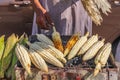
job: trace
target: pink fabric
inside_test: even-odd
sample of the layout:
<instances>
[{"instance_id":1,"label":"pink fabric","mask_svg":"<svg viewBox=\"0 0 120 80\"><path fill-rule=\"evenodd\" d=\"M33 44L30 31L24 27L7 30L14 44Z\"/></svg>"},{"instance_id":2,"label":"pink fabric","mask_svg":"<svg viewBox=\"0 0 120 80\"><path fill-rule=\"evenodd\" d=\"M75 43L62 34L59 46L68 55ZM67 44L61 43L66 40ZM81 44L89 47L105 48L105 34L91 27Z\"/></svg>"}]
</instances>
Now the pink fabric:
<instances>
[{"instance_id":1,"label":"pink fabric","mask_svg":"<svg viewBox=\"0 0 120 80\"><path fill-rule=\"evenodd\" d=\"M44 7L44 8L48 9L47 10L50 14L54 22L57 29L57 31L59 31L61 35L71 35L77 32L80 32L82 36L83 34L84 36L85 30L90 32L91 34L92 32L92 21L85 10L84 9L83 4L82 6L81 0L40 0L40 1ZM51 35L52 30L49 31L41 30L41 32L49 35L50 33ZM33 27L35 27L34 24ZM37 31L32 31L35 32Z\"/></svg>"}]
</instances>

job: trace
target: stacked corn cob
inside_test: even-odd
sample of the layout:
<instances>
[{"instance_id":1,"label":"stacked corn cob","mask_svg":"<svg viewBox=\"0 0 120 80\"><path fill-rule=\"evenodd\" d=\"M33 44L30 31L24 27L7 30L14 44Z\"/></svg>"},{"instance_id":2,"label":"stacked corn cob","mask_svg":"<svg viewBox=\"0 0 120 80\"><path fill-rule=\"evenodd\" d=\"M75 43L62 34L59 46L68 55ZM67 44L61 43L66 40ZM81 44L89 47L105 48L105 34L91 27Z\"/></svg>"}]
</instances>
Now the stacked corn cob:
<instances>
[{"instance_id":1,"label":"stacked corn cob","mask_svg":"<svg viewBox=\"0 0 120 80\"><path fill-rule=\"evenodd\" d=\"M91 36L82 47L79 51L78 54L79 55L81 55L85 53L94 43L98 41L98 34Z\"/></svg>"},{"instance_id":2,"label":"stacked corn cob","mask_svg":"<svg viewBox=\"0 0 120 80\"><path fill-rule=\"evenodd\" d=\"M24 67L22 68L26 68L25 69L28 73L29 74L31 75L32 73L31 74L31 70L30 66L31 68L31 63L28 53L27 49L22 45L18 44L17 45L15 49L15 50L17 57L22 65Z\"/></svg>"},{"instance_id":3,"label":"stacked corn cob","mask_svg":"<svg viewBox=\"0 0 120 80\"><path fill-rule=\"evenodd\" d=\"M108 59L111 52L112 47L111 49L111 42L110 44L109 42L105 44L98 53L98 54L95 59L95 62L96 66L94 72L94 76L96 76L101 69L103 67L104 67L107 62Z\"/></svg>"},{"instance_id":4,"label":"stacked corn cob","mask_svg":"<svg viewBox=\"0 0 120 80\"><path fill-rule=\"evenodd\" d=\"M33 50L29 50L29 55L32 62L37 68L45 72L48 72L48 67L46 63L42 57L36 52Z\"/></svg>"},{"instance_id":5,"label":"stacked corn cob","mask_svg":"<svg viewBox=\"0 0 120 80\"><path fill-rule=\"evenodd\" d=\"M57 33L55 26L53 26L53 28L52 39L56 48L59 49L62 53L64 50L62 43L61 37L59 33L58 31Z\"/></svg>"},{"instance_id":6,"label":"stacked corn cob","mask_svg":"<svg viewBox=\"0 0 120 80\"><path fill-rule=\"evenodd\" d=\"M73 35L72 36L68 41L66 44L64 53L63 53L53 45L55 45L55 43L53 44L51 44L51 40L49 38L47 38L47 42L45 41L46 39L44 39L44 41L41 40L41 37L39 37L39 41L37 41L33 43L27 42L27 44L29 47L28 51L24 46L23 48L25 48L25 49L22 51L27 50L27 54L29 55L30 59L30 60L36 67L42 71L48 72L48 67L46 63L46 62L51 64L57 67L63 68L67 61L68 60L69 60L75 57L75 56L79 56L82 55L82 59L83 61L87 61L91 59L94 59L95 56L95 62L96 66L95 68L94 75L97 75L99 71L100 71L102 67L104 67L106 63L108 58L111 51L111 45L110 43L104 44L105 39L104 38L100 40L98 37L98 34L90 36L91 37L87 37L89 36L89 32L88 32L83 36L79 36L79 34L78 33ZM23 63L23 66L26 70L28 72L30 71L26 69L30 69L29 68L25 68ZM25 58L24 56L28 56L26 55L22 56L21 54L21 57ZM21 61L22 58L21 59L17 58ZM22 52L21 50L23 49L20 49L21 53ZM39 36L39 34L36 35ZM49 39L50 40L50 44L49 41ZM106 55L104 54L107 53ZM27 60L26 63L27 65ZM17 55L17 52L16 53Z\"/></svg>"},{"instance_id":7,"label":"stacked corn cob","mask_svg":"<svg viewBox=\"0 0 120 80\"><path fill-rule=\"evenodd\" d=\"M59 67L63 67L63 64L56 58L47 51L41 47L36 44L32 43L32 44L28 42L28 44L30 48L31 49L35 50L45 61L49 63Z\"/></svg>"},{"instance_id":8,"label":"stacked corn cob","mask_svg":"<svg viewBox=\"0 0 120 80\"><path fill-rule=\"evenodd\" d=\"M80 36L78 32L77 34L73 34L67 43L65 47L64 53L64 57L66 57L70 51L71 49L75 44L78 40Z\"/></svg>"},{"instance_id":9,"label":"stacked corn cob","mask_svg":"<svg viewBox=\"0 0 120 80\"><path fill-rule=\"evenodd\" d=\"M79 50L87 40L88 38L87 37L89 36L89 32L87 32L85 36L80 37L79 39L72 48L70 52L71 53L69 53L67 58L69 59L67 60L71 59L76 56L76 55Z\"/></svg>"},{"instance_id":10,"label":"stacked corn cob","mask_svg":"<svg viewBox=\"0 0 120 80\"><path fill-rule=\"evenodd\" d=\"M36 34L37 38L40 42L46 43L46 44L54 46L54 44L48 37L43 34Z\"/></svg>"},{"instance_id":11,"label":"stacked corn cob","mask_svg":"<svg viewBox=\"0 0 120 80\"><path fill-rule=\"evenodd\" d=\"M93 58L97 53L99 50L104 44L105 39L101 40L103 41L98 41L91 47L90 47L83 57L83 59L82 57L83 61L86 61Z\"/></svg>"}]
</instances>

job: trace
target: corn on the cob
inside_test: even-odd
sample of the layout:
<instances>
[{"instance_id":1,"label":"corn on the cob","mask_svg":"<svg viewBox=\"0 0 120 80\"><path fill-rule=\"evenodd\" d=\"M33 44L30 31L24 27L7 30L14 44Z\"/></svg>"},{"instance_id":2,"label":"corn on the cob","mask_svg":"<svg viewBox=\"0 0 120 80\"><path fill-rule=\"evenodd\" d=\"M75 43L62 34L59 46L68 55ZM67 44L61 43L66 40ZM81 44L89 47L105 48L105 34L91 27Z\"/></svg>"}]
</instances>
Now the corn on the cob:
<instances>
[{"instance_id":1,"label":"corn on the cob","mask_svg":"<svg viewBox=\"0 0 120 80\"><path fill-rule=\"evenodd\" d=\"M33 42L38 45L44 49L48 49L49 48L48 44L41 42Z\"/></svg>"},{"instance_id":2,"label":"corn on the cob","mask_svg":"<svg viewBox=\"0 0 120 80\"><path fill-rule=\"evenodd\" d=\"M57 53L58 56L63 57L64 57L63 53L59 50L56 48L52 46L48 45L50 49Z\"/></svg>"},{"instance_id":3,"label":"corn on the cob","mask_svg":"<svg viewBox=\"0 0 120 80\"><path fill-rule=\"evenodd\" d=\"M4 78L4 73L4 71L5 73L8 68L11 62L13 52L15 45L18 40L18 35L17 37L14 33L7 38L7 42L6 42L4 51L0 62L0 77L2 77L3 76Z\"/></svg>"},{"instance_id":4,"label":"corn on the cob","mask_svg":"<svg viewBox=\"0 0 120 80\"><path fill-rule=\"evenodd\" d=\"M54 65L59 67L63 67L63 64L56 58L44 49L39 46L38 45L33 43L34 44L32 44L28 42L27 44L28 44L30 48L34 50L47 62Z\"/></svg>"},{"instance_id":5,"label":"corn on the cob","mask_svg":"<svg viewBox=\"0 0 120 80\"><path fill-rule=\"evenodd\" d=\"M104 59L105 54L107 57L106 58L109 56L108 52L111 51L109 49L111 49L111 44L110 43L107 43L99 50L98 55L95 57L95 60L94 60L95 64L98 64L98 62L100 62L101 59ZM106 51L108 51L106 52ZM108 55L108 56L107 56Z\"/></svg>"},{"instance_id":6,"label":"corn on the cob","mask_svg":"<svg viewBox=\"0 0 120 80\"><path fill-rule=\"evenodd\" d=\"M104 44L105 39L102 39L102 40L95 43L85 54L82 59L84 61L86 61L93 58L97 53L99 50Z\"/></svg>"},{"instance_id":7,"label":"corn on the cob","mask_svg":"<svg viewBox=\"0 0 120 80\"><path fill-rule=\"evenodd\" d=\"M38 45L47 51L59 60L64 63L66 63L66 59L64 58L63 53L54 47L50 45L44 44L46 43L38 42L33 43Z\"/></svg>"},{"instance_id":8,"label":"corn on the cob","mask_svg":"<svg viewBox=\"0 0 120 80\"><path fill-rule=\"evenodd\" d=\"M94 35L87 40L86 42L81 48L78 53L78 55L84 54L94 43L98 41L98 34L97 34L95 35Z\"/></svg>"},{"instance_id":9,"label":"corn on the cob","mask_svg":"<svg viewBox=\"0 0 120 80\"><path fill-rule=\"evenodd\" d=\"M64 51L63 45L62 42L61 37L59 33L59 32L56 31L55 26L53 26L53 30L52 37L53 42L56 48L62 52Z\"/></svg>"},{"instance_id":10,"label":"corn on the cob","mask_svg":"<svg viewBox=\"0 0 120 80\"><path fill-rule=\"evenodd\" d=\"M111 43L106 43L105 45L106 49L104 51L101 56L100 62L102 65L102 67L104 67L108 59L111 52L111 48L112 50L111 46L112 48Z\"/></svg>"},{"instance_id":11,"label":"corn on the cob","mask_svg":"<svg viewBox=\"0 0 120 80\"><path fill-rule=\"evenodd\" d=\"M54 44L51 39L49 39L46 35L42 34L36 34L38 40L47 44L54 46Z\"/></svg>"},{"instance_id":12,"label":"corn on the cob","mask_svg":"<svg viewBox=\"0 0 120 80\"><path fill-rule=\"evenodd\" d=\"M16 45L15 44L14 50L12 52L13 56L12 54L12 59L11 64L7 70L6 75L7 78L10 78L11 76L11 80L15 80L16 79L15 72L14 68L18 60L18 59L15 53L15 49ZM23 46L26 42L27 40L28 42L28 38L26 34L24 32L20 37L18 41L19 44L23 44Z\"/></svg>"},{"instance_id":13,"label":"corn on the cob","mask_svg":"<svg viewBox=\"0 0 120 80\"><path fill-rule=\"evenodd\" d=\"M0 38L0 60L1 60L5 46L4 40L5 36L6 35L2 35Z\"/></svg>"},{"instance_id":14,"label":"corn on the cob","mask_svg":"<svg viewBox=\"0 0 120 80\"><path fill-rule=\"evenodd\" d=\"M47 51L49 52L59 60L64 63L66 63L67 62L65 58L64 57L63 53L54 47L49 45L48 44L49 48Z\"/></svg>"},{"instance_id":15,"label":"corn on the cob","mask_svg":"<svg viewBox=\"0 0 120 80\"><path fill-rule=\"evenodd\" d=\"M24 46L19 44L18 43L15 49L16 54L18 59L22 65L24 67L22 68L26 68L24 69L28 72L27 73L31 75L31 62L28 52Z\"/></svg>"},{"instance_id":16,"label":"corn on the cob","mask_svg":"<svg viewBox=\"0 0 120 80\"><path fill-rule=\"evenodd\" d=\"M42 71L48 72L48 67L46 63L42 57L36 52L33 50L29 50L29 54L31 62L39 69Z\"/></svg>"},{"instance_id":17,"label":"corn on the cob","mask_svg":"<svg viewBox=\"0 0 120 80\"><path fill-rule=\"evenodd\" d=\"M79 39L75 44L68 55L67 59L69 60L73 58L75 56L76 56L77 53L82 46L87 40L88 35L89 37L89 32L87 32L85 36L80 37Z\"/></svg>"},{"instance_id":18,"label":"corn on the cob","mask_svg":"<svg viewBox=\"0 0 120 80\"><path fill-rule=\"evenodd\" d=\"M95 77L98 73L100 69L97 69L96 68L98 68L98 65L100 65L100 67L104 67L106 63L111 52L111 43L106 43L100 50L98 53L97 57L96 55L95 62L96 66L94 73L94 75Z\"/></svg>"},{"instance_id":19,"label":"corn on the cob","mask_svg":"<svg viewBox=\"0 0 120 80\"><path fill-rule=\"evenodd\" d=\"M75 44L78 40L80 36L80 34L78 32L77 34L73 34L67 43L65 47L64 53L64 57L67 56L67 55Z\"/></svg>"}]
</instances>

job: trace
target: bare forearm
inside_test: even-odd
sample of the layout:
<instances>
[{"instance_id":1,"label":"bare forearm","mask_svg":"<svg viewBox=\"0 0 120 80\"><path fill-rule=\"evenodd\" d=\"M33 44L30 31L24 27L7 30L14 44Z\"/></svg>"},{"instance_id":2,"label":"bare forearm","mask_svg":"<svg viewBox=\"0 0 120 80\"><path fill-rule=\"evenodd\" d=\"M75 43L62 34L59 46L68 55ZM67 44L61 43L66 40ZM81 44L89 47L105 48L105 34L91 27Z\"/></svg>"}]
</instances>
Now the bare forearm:
<instances>
[{"instance_id":1,"label":"bare forearm","mask_svg":"<svg viewBox=\"0 0 120 80\"><path fill-rule=\"evenodd\" d=\"M32 4L33 7L36 13L38 14L42 11L44 13L46 13L46 11L41 4L39 0L31 0Z\"/></svg>"}]
</instances>

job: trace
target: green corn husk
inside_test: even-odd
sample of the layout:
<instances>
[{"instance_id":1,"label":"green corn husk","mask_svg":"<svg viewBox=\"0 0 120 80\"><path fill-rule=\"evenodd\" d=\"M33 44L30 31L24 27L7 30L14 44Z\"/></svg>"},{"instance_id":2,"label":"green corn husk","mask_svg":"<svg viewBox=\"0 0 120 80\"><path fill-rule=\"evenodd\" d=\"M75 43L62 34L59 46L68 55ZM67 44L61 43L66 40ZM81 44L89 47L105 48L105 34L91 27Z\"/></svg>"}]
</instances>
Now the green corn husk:
<instances>
[{"instance_id":1,"label":"green corn husk","mask_svg":"<svg viewBox=\"0 0 120 80\"><path fill-rule=\"evenodd\" d=\"M10 64L11 63L12 55L14 48L15 45L18 40L18 36L17 36L13 33L12 35L8 37L6 43L4 51L2 58L0 62L0 78L4 78L4 75Z\"/></svg>"},{"instance_id":2,"label":"green corn husk","mask_svg":"<svg viewBox=\"0 0 120 80\"><path fill-rule=\"evenodd\" d=\"M5 35L2 35L0 38L0 60L1 60L3 53L5 45L4 41Z\"/></svg>"},{"instance_id":3,"label":"green corn husk","mask_svg":"<svg viewBox=\"0 0 120 80\"><path fill-rule=\"evenodd\" d=\"M15 46L14 49L12 52L12 58L10 66L7 70L5 74L7 78L14 78L11 80L15 80L14 72L15 74L14 69L14 67L16 64L18 60L18 59L15 53Z\"/></svg>"},{"instance_id":4,"label":"green corn husk","mask_svg":"<svg viewBox=\"0 0 120 80\"><path fill-rule=\"evenodd\" d=\"M25 45L28 40L28 38L27 34L23 33L23 34L19 39L18 43L21 44Z\"/></svg>"},{"instance_id":5,"label":"green corn husk","mask_svg":"<svg viewBox=\"0 0 120 80\"><path fill-rule=\"evenodd\" d=\"M15 53L15 51L14 49L13 56L11 64L6 73L6 77L9 78L11 78L11 80L15 80L16 79L15 75L15 71L14 68L18 60L18 59ZM21 44L25 45L28 40L28 38L24 33L19 39L18 43ZM16 47L16 46L15 45L15 47Z\"/></svg>"}]
</instances>

